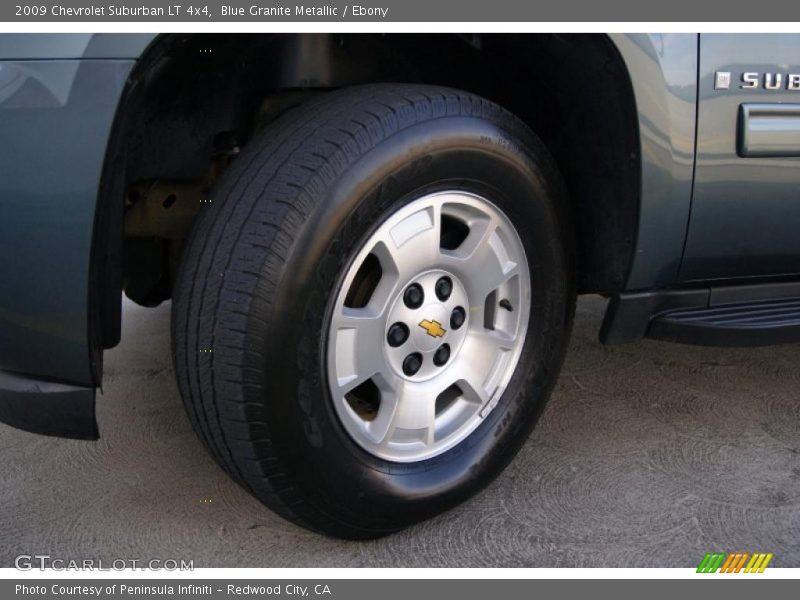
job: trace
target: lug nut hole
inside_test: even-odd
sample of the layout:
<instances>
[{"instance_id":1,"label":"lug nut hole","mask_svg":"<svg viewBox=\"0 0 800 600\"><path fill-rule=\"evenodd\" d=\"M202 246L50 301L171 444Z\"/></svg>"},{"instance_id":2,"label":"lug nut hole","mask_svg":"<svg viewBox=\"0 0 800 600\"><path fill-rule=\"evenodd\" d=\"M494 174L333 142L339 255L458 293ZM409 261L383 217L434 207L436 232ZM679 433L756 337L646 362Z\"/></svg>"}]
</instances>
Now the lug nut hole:
<instances>
[{"instance_id":1,"label":"lug nut hole","mask_svg":"<svg viewBox=\"0 0 800 600\"><path fill-rule=\"evenodd\" d=\"M449 344L445 343L438 348L434 354L433 361L435 366L440 367L446 364L450 357L450 348Z\"/></svg>"},{"instance_id":2,"label":"lug nut hole","mask_svg":"<svg viewBox=\"0 0 800 600\"><path fill-rule=\"evenodd\" d=\"M411 309L419 308L424 303L424 292L422 288L419 284L414 283L409 286L406 289L403 296L403 300L406 306Z\"/></svg>"},{"instance_id":3,"label":"lug nut hole","mask_svg":"<svg viewBox=\"0 0 800 600\"><path fill-rule=\"evenodd\" d=\"M435 292L438 299L443 302L447 300L450 296L452 292L453 288L453 284L451 279L447 276L443 276L436 282L435 287Z\"/></svg>"},{"instance_id":4,"label":"lug nut hole","mask_svg":"<svg viewBox=\"0 0 800 600\"><path fill-rule=\"evenodd\" d=\"M409 336L409 329L405 323L397 322L390 327L387 333L387 342L392 347L398 347L405 343Z\"/></svg>"},{"instance_id":5,"label":"lug nut hole","mask_svg":"<svg viewBox=\"0 0 800 600\"><path fill-rule=\"evenodd\" d=\"M402 367L404 372L406 376L412 376L416 374L422 366L423 358L421 354L417 352L410 354L404 359Z\"/></svg>"},{"instance_id":6,"label":"lug nut hole","mask_svg":"<svg viewBox=\"0 0 800 600\"><path fill-rule=\"evenodd\" d=\"M450 325L452 330L456 330L460 328L464 323L466 318L466 312L464 308L460 306L453 309L450 319Z\"/></svg>"}]
</instances>

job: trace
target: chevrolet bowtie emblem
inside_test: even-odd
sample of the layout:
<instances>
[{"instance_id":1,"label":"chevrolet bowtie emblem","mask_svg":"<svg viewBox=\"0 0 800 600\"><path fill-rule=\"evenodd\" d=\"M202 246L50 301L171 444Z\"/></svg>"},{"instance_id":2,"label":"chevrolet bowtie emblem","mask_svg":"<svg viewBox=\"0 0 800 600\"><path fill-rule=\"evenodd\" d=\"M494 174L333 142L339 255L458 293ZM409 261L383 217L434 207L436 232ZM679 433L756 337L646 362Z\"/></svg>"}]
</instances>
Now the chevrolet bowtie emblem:
<instances>
[{"instance_id":1,"label":"chevrolet bowtie emblem","mask_svg":"<svg viewBox=\"0 0 800 600\"><path fill-rule=\"evenodd\" d=\"M420 322L419 326L426 330L426 333L431 336L436 338L441 337L446 333L446 330L442 327L440 323L436 321L431 321L426 319Z\"/></svg>"}]
</instances>

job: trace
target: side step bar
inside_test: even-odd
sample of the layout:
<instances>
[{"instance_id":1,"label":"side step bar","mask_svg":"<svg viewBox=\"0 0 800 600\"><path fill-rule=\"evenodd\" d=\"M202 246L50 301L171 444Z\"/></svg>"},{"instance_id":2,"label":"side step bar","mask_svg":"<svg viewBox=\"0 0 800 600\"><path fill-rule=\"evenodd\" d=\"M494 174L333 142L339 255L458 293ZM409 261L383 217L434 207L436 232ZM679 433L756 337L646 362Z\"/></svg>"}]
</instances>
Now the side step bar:
<instances>
[{"instance_id":1,"label":"side step bar","mask_svg":"<svg viewBox=\"0 0 800 600\"><path fill-rule=\"evenodd\" d=\"M717 287L624 294L612 297L600 333L600 340L607 345L633 341L646 337L680 343L711 346L756 346L800 342L800 282L789 283Z\"/></svg>"}]
</instances>

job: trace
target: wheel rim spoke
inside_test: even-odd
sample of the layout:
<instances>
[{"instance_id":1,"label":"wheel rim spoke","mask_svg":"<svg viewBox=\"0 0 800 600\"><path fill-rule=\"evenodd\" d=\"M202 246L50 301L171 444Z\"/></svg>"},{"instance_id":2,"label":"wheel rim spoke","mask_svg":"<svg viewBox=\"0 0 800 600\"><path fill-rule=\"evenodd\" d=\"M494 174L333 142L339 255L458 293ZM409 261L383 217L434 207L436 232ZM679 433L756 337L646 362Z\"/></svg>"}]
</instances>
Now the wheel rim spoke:
<instances>
[{"instance_id":1,"label":"wheel rim spoke","mask_svg":"<svg viewBox=\"0 0 800 600\"><path fill-rule=\"evenodd\" d=\"M432 444L435 430L435 406L429 400L415 385L404 382L402 386L395 397L395 408L389 434L384 440L398 439L403 440L416 440L426 445Z\"/></svg>"},{"instance_id":2,"label":"wheel rim spoke","mask_svg":"<svg viewBox=\"0 0 800 600\"><path fill-rule=\"evenodd\" d=\"M441 215L441 208L437 205L423 208L406 217L401 222L388 229L381 239L381 245L384 257L401 280L408 279L416 273L432 264L436 263L439 258L439 231Z\"/></svg>"},{"instance_id":3,"label":"wheel rim spoke","mask_svg":"<svg viewBox=\"0 0 800 600\"><path fill-rule=\"evenodd\" d=\"M399 404L399 397L394 386L402 385L402 382L395 381L396 378L390 377L388 382L386 378L382 378L379 385L382 389L381 403L375 420L369 423L367 428L374 443L378 444L385 447L390 439L394 430L397 411Z\"/></svg>"},{"instance_id":4,"label":"wheel rim spoke","mask_svg":"<svg viewBox=\"0 0 800 600\"><path fill-rule=\"evenodd\" d=\"M336 383L340 395L344 395L383 369L385 365L376 349L383 335L384 325L382 313L375 314L370 308L354 309L345 309L335 319L333 324L337 362L336 367Z\"/></svg>"},{"instance_id":5,"label":"wheel rim spoke","mask_svg":"<svg viewBox=\"0 0 800 600\"><path fill-rule=\"evenodd\" d=\"M513 350L517 340L516 336L500 331L493 331L482 329L475 329L469 333L470 340L474 342L473 346L479 347L483 353L487 354Z\"/></svg>"},{"instance_id":6,"label":"wheel rim spoke","mask_svg":"<svg viewBox=\"0 0 800 600\"><path fill-rule=\"evenodd\" d=\"M498 374L507 358L507 354L513 350L516 340L512 337L499 332L480 330L476 330L469 333L469 344L465 345L463 352L463 359L459 369L453 374L456 379L455 383L464 393L465 399L483 406L492 399L498 386Z\"/></svg>"},{"instance_id":7,"label":"wheel rim spoke","mask_svg":"<svg viewBox=\"0 0 800 600\"><path fill-rule=\"evenodd\" d=\"M519 264L510 257L497 225L491 222L480 233L465 252L450 254L445 254L445 263L462 276L469 295L476 300L481 300L504 283L519 273Z\"/></svg>"}]
</instances>

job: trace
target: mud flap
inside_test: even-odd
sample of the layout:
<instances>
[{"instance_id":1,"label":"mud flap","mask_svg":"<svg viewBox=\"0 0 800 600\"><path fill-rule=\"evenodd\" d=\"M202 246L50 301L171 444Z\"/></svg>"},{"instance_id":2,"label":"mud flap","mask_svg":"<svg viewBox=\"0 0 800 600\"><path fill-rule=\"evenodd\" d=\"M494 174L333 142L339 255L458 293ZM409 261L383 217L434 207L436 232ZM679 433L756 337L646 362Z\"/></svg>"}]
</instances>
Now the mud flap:
<instances>
[{"instance_id":1,"label":"mud flap","mask_svg":"<svg viewBox=\"0 0 800 600\"><path fill-rule=\"evenodd\" d=\"M25 431L46 435L77 439L96 440L99 436L95 413L95 388L84 387L54 382L45 381L10 372L0 371L0 422Z\"/></svg>"}]
</instances>

